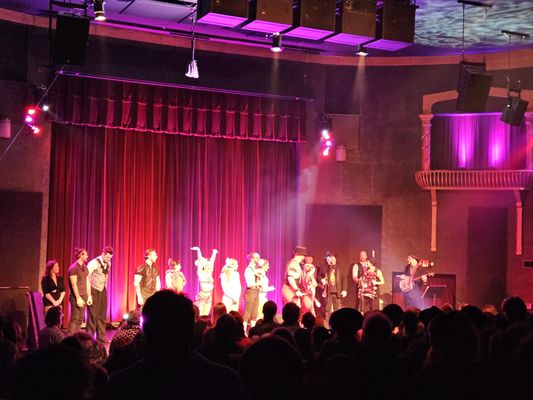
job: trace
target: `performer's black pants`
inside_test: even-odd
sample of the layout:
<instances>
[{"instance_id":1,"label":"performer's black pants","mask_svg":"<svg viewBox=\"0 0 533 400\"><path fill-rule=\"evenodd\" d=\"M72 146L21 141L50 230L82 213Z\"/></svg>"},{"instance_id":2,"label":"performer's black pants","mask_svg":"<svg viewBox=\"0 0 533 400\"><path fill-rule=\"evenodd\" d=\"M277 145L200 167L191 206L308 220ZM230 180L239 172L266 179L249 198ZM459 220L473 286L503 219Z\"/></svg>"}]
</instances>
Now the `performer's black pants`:
<instances>
[{"instance_id":1,"label":"performer's black pants","mask_svg":"<svg viewBox=\"0 0 533 400\"><path fill-rule=\"evenodd\" d=\"M96 331L98 340L105 340L106 325L105 321L106 317L107 305L107 291L105 287L102 291L95 290L97 289L91 287L91 292L93 303L92 305L88 307L88 314L87 331L92 337Z\"/></svg>"}]
</instances>

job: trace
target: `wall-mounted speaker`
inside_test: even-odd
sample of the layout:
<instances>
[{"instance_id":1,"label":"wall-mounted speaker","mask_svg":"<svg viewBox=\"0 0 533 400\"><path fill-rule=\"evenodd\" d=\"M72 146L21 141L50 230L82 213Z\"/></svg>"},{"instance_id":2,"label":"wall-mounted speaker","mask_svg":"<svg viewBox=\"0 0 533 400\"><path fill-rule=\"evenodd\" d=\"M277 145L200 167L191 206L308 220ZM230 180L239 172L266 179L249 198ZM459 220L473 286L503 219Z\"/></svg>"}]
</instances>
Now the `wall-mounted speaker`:
<instances>
[{"instance_id":1,"label":"wall-mounted speaker","mask_svg":"<svg viewBox=\"0 0 533 400\"><path fill-rule=\"evenodd\" d=\"M485 64L481 63L472 63L462 62L460 65L460 71L457 92L458 90L458 97L456 106L457 110L469 112L484 112L488 98L493 77L489 74L485 73Z\"/></svg>"},{"instance_id":2,"label":"wall-mounted speaker","mask_svg":"<svg viewBox=\"0 0 533 400\"><path fill-rule=\"evenodd\" d=\"M525 112L526 112L529 102L521 99L518 97L509 97L508 102L501 116L501 121L514 126L520 126L523 121Z\"/></svg>"},{"instance_id":3,"label":"wall-mounted speaker","mask_svg":"<svg viewBox=\"0 0 533 400\"><path fill-rule=\"evenodd\" d=\"M53 64L60 65L68 64L73 65L84 65L85 61L90 22L88 18L66 15L58 15L56 21L56 29L53 44L53 55L52 60Z\"/></svg>"}]
</instances>

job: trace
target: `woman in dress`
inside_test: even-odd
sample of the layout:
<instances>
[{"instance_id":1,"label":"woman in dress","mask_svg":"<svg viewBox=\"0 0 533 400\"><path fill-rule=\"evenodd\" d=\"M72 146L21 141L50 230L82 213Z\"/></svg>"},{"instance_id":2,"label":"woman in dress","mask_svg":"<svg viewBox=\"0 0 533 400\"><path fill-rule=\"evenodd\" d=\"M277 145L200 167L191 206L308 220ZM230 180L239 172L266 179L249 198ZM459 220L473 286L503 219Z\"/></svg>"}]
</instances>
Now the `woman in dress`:
<instances>
[{"instance_id":1,"label":"woman in dress","mask_svg":"<svg viewBox=\"0 0 533 400\"><path fill-rule=\"evenodd\" d=\"M176 260L172 258L168 258L168 270L166 271L165 280L167 289L174 290L177 294L182 293L187 281L184 275L181 271L181 265L180 260Z\"/></svg>"},{"instance_id":2,"label":"woman in dress","mask_svg":"<svg viewBox=\"0 0 533 400\"><path fill-rule=\"evenodd\" d=\"M60 269L58 263L55 259L52 259L47 262L45 272L41 280L41 286L43 293L43 304L45 317L48 310L52 307L57 306L61 306L65 295L65 287L63 278L59 275Z\"/></svg>"}]
</instances>

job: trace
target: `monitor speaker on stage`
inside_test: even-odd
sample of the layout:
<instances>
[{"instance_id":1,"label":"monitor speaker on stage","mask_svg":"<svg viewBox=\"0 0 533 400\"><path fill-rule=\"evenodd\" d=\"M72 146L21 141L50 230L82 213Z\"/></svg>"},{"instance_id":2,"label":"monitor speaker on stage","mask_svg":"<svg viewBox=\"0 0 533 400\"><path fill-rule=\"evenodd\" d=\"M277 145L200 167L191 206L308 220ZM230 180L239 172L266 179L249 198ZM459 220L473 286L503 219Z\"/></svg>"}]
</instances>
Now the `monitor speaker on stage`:
<instances>
[{"instance_id":1,"label":"monitor speaker on stage","mask_svg":"<svg viewBox=\"0 0 533 400\"><path fill-rule=\"evenodd\" d=\"M501 116L501 121L514 126L520 126L523 121L525 112L526 112L529 102L522 99L518 97L509 97L508 102Z\"/></svg>"},{"instance_id":2,"label":"monitor speaker on stage","mask_svg":"<svg viewBox=\"0 0 533 400\"><path fill-rule=\"evenodd\" d=\"M485 63L477 63L461 62L458 85L458 96L456 108L461 111L472 112L484 112L488 98L493 77L489 74L485 73Z\"/></svg>"},{"instance_id":3,"label":"monitor speaker on stage","mask_svg":"<svg viewBox=\"0 0 533 400\"><path fill-rule=\"evenodd\" d=\"M85 65L86 50L88 40L90 20L87 18L69 15L57 15L56 28L53 44L53 56L52 58L53 64L60 65L68 64L71 65Z\"/></svg>"}]
</instances>

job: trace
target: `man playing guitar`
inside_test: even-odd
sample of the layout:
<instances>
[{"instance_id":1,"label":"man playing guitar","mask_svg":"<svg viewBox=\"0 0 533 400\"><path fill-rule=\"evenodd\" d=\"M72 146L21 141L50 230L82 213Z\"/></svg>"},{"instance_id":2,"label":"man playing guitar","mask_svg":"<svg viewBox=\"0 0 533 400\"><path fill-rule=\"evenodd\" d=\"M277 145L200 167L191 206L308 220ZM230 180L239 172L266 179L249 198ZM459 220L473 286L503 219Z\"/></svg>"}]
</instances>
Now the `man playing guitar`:
<instances>
[{"instance_id":1,"label":"man playing guitar","mask_svg":"<svg viewBox=\"0 0 533 400\"><path fill-rule=\"evenodd\" d=\"M423 265L419 258L413 254L409 254L407 258L408 265L405 268L405 274L400 276L400 288L404 294L404 308L415 307L421 309L423 308L423 299L422 301L423 286L427 285L428 276L432 276L433 273L427 273L427 265Z\"/></svg>"}]
</instances>

